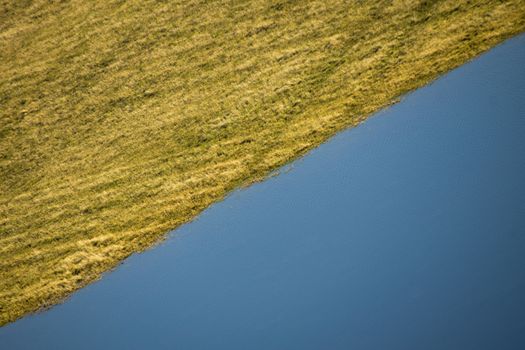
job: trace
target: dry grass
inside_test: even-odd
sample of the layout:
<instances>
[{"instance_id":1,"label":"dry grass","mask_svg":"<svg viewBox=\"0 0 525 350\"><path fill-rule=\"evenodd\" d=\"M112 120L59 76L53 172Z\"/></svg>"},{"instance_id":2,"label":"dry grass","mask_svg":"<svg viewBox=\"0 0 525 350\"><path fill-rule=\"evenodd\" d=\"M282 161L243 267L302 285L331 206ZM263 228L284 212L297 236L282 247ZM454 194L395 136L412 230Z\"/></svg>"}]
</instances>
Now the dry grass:
<instances>
[{"instance_id":1,"label":"dry grass","mask_svg":"<svg viewBox=\"0 0 525 350\"><path fill-rule=\"evenodd\" d=\"M312 149L340 130L355 125L375 111L392 103L401 95L428 82L525 28L525 1L417 1L405 0L383 1L213 1L183 0L88 1L0 0L0 325L56 302L90 282L131 254L153 245L170 230L187 221L237 187L264 178L269 172Z\"/></svg>"}]
</instances>

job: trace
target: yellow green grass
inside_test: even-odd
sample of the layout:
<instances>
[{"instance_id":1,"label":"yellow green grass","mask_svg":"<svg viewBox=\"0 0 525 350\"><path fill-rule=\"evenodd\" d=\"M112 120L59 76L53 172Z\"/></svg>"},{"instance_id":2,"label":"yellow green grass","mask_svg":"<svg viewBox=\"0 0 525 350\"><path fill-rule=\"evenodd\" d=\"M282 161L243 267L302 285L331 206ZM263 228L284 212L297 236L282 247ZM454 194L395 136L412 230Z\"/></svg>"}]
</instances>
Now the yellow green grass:
<instances>
[{"instance_id":1,"label":"yellow green grass","mask_svg":"<svg viewBox=\"0 0 525 350\"><path fill-rule=\"evenodd\" d=\"M312 149L340 130L356 125L374 112L396 101L399 97L525 29L525 1L411 1L292 1L209 1L187 0L84 1L0 0L0 325L62 300L68 294L94 280L134 252L150 247L169 231L186 222L233 189L265 178L271 171Z\"/></svg>"}]
</instances>

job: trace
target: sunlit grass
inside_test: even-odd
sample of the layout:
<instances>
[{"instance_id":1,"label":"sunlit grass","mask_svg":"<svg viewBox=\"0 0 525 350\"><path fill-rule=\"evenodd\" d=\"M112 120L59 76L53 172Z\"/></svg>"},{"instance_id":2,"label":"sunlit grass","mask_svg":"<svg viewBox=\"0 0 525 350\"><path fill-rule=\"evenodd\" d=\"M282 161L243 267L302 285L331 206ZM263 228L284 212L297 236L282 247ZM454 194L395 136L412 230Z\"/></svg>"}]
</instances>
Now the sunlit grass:
<instances>
[{"instance_id":1,"label":"sunlit grass","mask_svg":"<svg viewBox=\"0 0 525 350\"><path fill-rule=\"evenodd\" d=\"M90 282L134 252L147 248L235 188L266 177L269 172L312 149L338 131L358 124L372 113L396 101L399 96L426 83L525 28L525 2L520 0L502 1L176 1L87 1L1 0L0 11L0 324L15 320L22 315L57 302L71 292Z\"/></svg>"}]
</instances>

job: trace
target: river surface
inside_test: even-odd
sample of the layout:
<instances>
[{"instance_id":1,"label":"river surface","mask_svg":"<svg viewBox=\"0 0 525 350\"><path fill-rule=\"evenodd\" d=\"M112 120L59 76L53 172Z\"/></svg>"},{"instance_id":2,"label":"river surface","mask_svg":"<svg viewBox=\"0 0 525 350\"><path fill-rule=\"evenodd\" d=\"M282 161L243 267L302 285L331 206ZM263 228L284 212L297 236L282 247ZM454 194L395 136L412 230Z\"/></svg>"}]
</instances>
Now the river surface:
<instances>
[{"instance_id":1,"label":"river surface","mask_svg":"<svg viewBox=\"0 0 525 350\"><path fill-rule=\"evenodd\" d=\"M509 41L403 99L401 103L377 114L356 128L340 133L278 176L235 193L206 211L195 221L172 232L168 241L142 254L136 254L98 282L79 291L63 304L0 328L0 349L283 349L461 349L525 349L525 35Z\"/></svg>"}]
</instances>

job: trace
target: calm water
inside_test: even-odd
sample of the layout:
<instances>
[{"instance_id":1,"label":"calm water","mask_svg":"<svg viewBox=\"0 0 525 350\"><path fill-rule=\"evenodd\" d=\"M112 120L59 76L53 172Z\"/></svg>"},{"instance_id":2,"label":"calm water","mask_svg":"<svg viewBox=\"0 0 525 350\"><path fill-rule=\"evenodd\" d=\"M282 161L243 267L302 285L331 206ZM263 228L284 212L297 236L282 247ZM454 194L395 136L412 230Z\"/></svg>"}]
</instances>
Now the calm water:
<instances>
[{"instance_id":1,"label":"calm water","mask_svg":"<svg viewBox=\"0 0 525 350\"><path fill-rule=\"evenodd\" d=\"M0 329L0 349L379 349L525 349L525 35L512 40L430 85L408 96L403 102L379 114L359 127L342 133L294 165L291 171L230 196L201 215L198 220L174 232L166 244L131 258L101 281L78 292L64 304Z\"/></svg>"}]
</instances>

